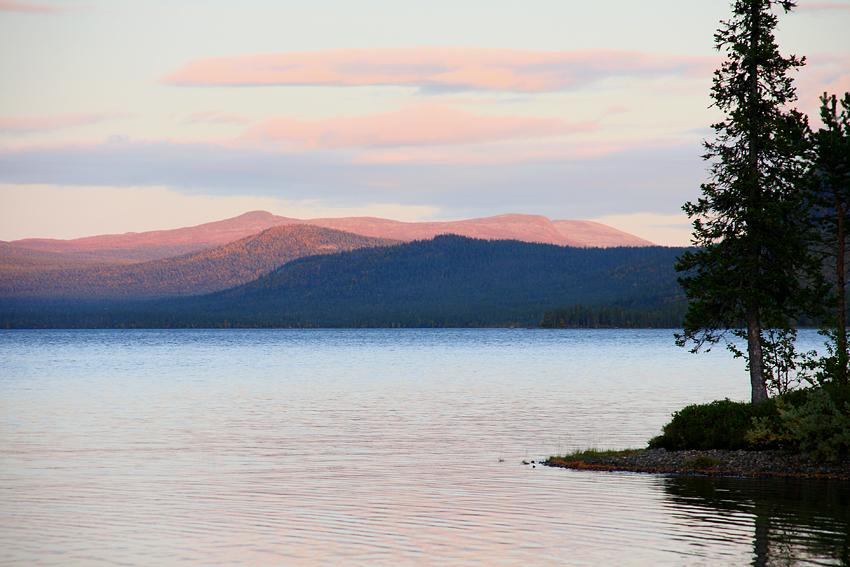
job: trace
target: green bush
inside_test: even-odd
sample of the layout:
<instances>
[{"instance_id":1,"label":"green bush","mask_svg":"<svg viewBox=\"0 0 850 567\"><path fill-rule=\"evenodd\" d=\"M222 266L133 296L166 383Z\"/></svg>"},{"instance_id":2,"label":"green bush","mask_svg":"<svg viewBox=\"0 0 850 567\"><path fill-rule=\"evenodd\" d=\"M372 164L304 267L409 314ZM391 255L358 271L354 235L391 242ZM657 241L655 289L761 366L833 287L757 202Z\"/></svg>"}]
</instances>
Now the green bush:
<instances>
[{"instance_id":1,"label":"green bush","mask_svg":"<svg viewBox=\"0 0 850 567\"><path fill-rule=\"evenodd\" d=\"M753 417L751 427L744 436L752 449L781 449L792 448L794 444L792 436L784 424L783 417L792 407L788 402L782 399L777 399L774 403L776 411L767 416Z\"/></svg>"},{"instance_id":2,"label":"green bush","mask_svg":"<svg viewBox=\"0 0 850 567\"><path fill-rule=\"evenodd\" d=\"M772 400L755 406L747 403L735 402L725 399L705 404L688 406L673 414L671 422L664 426L661 435L650 440L649 447L676 450L696 449L697 450L722 449L737 450L751 447L745 437L754 417L763 417L771 414L775 408Z\"/></svg>"},{"instance_id":3,"label":"green bush","mask_svg":"<svg viewBox=\"0 0 850 567\"><path fill-rule=\"evenodd\" d=\"M801 452L814 459L834 462L850 451L850 386L828 386L794 391L771 399L759 405L723 400L701 405L691 405L673 414L671 422L664 426L661 435L650 440L649 448L664 448L668 450L749 449L786 449Z\"/></svg>"},{"instance_id":4,"label":"green bush","mask_svg":"<svg viewBox=\"0 0 850 567\"><path fill-rule=\"evenodd\" d=\"M850 451L850 404L844 402L843 411L839 409L826 389L818 389L811 391L805 404L780 413L784 428L798 450L813 459L822 461L837 462L845 454Z\"/></svg>"}]
</instances>

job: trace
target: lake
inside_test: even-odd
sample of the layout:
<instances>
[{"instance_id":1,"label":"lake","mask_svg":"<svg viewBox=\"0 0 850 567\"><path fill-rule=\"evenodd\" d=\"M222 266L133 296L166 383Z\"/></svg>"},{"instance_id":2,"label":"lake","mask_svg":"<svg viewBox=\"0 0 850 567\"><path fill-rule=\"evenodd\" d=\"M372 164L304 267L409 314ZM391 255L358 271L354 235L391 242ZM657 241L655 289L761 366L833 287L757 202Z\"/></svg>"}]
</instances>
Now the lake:
<instances>
[{"instance_id":1,"label":"lake","mask_svg":"<svg viewBox=\"0 0 850 567\"><path fill-rule=\"evenodd\" d=\"M4 565L448 565L659 565L682 566L755 565L850 565L850 485L838 482L664 476L574 471L521 464L579 448L641 448L681 406L720 398L749 399L749 381L741 363L722 349L697 356L674 346L670 330L372 329L368 330L204 330L0 331L0 562ZM813 331L802 331L801 342L812 347L820 342Z\"/></svg>"}]
</instances>

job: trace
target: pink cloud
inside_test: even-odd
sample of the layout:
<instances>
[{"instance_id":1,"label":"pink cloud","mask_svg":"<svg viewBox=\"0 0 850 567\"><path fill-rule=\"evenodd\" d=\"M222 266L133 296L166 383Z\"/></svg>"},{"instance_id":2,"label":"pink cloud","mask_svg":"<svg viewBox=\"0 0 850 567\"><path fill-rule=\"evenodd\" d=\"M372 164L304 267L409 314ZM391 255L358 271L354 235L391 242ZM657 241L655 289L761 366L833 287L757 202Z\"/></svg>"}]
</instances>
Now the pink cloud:
<instances>
[{"instance_id":1,"label":"pink cloud","mask_svg":"<svg viewBox=\"0 0 850 567\"><path fill-rule=\"evenodd\" d=\"M0 133L23 134L34 132L43 132L83 125L92 124L109 120L131 117L133 113L76 113L42 117L0 117Z\"/></svg>"},{"instance_id":2,"label":"pink cloud","mask_svg":"<svg viewBox=\"0 0 850 567\"><path fill-rule=\"evenodd\" d=\"M191 115L183 122L190 123L211 123L226 124L230 123L239 124L245 124L250 123L253 119L236 114L222 114L216 111L203 111Z\"/></svg>"},{"instance_id":3,"label":"pink cloud","mask_svg":"<svg viewBox=\"0 0 850 567\"><path fill-rule=\"evenodd\" d=\"M42 13L48 13L65 12L69 9L59 7L37 4L28 4L11 1L0 1L0 11L19 12Z\"/></svg>"},{"instance_id":4,"label":"pink cloud","mask_svg":"<svg viewBox=\"0 0 850 567\"><path fill-rule=\"evenodd\" d=\"M573 88L610 77L624 76L649 78L667 75L692 76L709 76L721 60L715 57L656 55L633 51L595 50L560 51L532 51L494 48L454 47L411 47L395 48L372 48L241 55L199 58L161 79L166 84L186 86L262 86L277 85L300 86L351 86L384 85L409 86L430 90L491 90L515 92L550 92Z\"/></svg>"},{"instance_id":5,"label":"pink cloud","mask_svg":"<svg viewBox=\"0 0 850 567\"><path fill-rule=\"evenodd\" d=\"M323 120L307 121L289 117L277 117L249 129L245 137L249 140L278 142L302 149L358 147L393 147L480 143L513 139L537 138L597 129L596 123L572 124L559 119L518 116L486 116L434 103L406 107L396 111L372 115L349 117L341 116Z\"/></svg>"},{"instance_id":6,"label":"pink cloud","mask_svg":"<svg viewBox=\"0 0 850 567\"><path fill-rule=\"evenodd\" d=\"M681 138L632 138L608 139L580 140L559 139L555 140L511 140L489 145L485 148L476 145L448 148L433 147L425 148L408 147L404 148L379 148L357 155L354 159L354 163L375 164L436 165L498 165L528 163L561 163L565 161L586 161L601 158L615 153L637 149L678 147L686 142Z\"/></svg>"},{"instance_id":7,"label":"pink cloud","mask_svg":"<svg viewBox=\"0 0 850 567\"><path fill-rule=\"evenodd\" d=\"M811 121L816 125L820 123L819 119L820 97L824 92L840 96L845 92L850 92L850 56L842 54L828 53L818 53L807 57L807 64L799 72L796 83L799 100L797 106L800 110L809 115Z\"/></svg>"},{"instance_id":8,"label":"pink cloud","mask_svg":"<svg viewBox=\"0 0 850 567\"><path fill-rule=\"evenodd\" d=\"M844 10L850 10L850 4L834 3L827 2L823 3L803 3L798 5L795 9L797 11L821 11Z\"/></svg>"}]
</instances>

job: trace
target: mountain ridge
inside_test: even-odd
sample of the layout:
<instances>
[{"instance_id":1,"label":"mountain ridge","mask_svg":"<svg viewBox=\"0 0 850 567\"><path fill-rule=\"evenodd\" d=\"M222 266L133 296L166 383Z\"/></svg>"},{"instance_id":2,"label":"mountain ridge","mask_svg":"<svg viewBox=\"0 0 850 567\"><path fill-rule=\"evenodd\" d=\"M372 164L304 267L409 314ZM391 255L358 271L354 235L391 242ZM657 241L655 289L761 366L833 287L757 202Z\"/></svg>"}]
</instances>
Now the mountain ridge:
<instances>
[{"instance_id":1,"label":"mountain ridge","mask_svg":"<svg viewBox=\"0 0 850 567\"><path fill-rule=\"evenodd\" d=\"M323 227L291 224L276 226L227 244L172 257L137 263L116 263L34 256L0 257L0 298L99 299L135 299L203 294L234 287L263 276L287 262L304 256L348 251L363 247L393 245L396 241L357 235Z\"/></svg>"},{"instance_id":2,"label":"mountain ridge","mask_svg":"<svg viewBox=\"0 0 850 567\"><path fill-rule=\"evenodd\" d=\"M81 260L133 263L166 258L227 244L276 226L295 224L319 226L371 237L407 241L428 239L441 234L451 233L474 238L502 240L506 239L580 247L655 246L651 242L600 223L589 221L551 220L544 216L512 214L456 221L436 222L406 222L374 217L358 217L298 219L274 215L266 211L252 211L236 217L184 228L143 232L92 236L67 240L30 238L0 243L0 253L11 254L15 250L22 254L21 250L38 251Z\"/></svg>"}]
</instances>

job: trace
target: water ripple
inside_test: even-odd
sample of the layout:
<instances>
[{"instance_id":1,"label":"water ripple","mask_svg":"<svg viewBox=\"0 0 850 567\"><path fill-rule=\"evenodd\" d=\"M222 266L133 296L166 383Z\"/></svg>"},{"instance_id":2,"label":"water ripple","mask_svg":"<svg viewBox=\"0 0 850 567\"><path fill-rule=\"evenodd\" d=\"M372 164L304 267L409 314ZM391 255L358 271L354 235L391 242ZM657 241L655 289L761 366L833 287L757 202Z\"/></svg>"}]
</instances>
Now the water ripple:
<instances>
[{"instance_id":1,"label":"water ripple","mask_svg":"<svg viewBox=\"0 0 850 567\"><path fill-rule=\"evenodd\" d=\"M0 332L0 563L7 565L625 565L739 565L753 562L757 545L765 538L772 563L839 564L837 552L847 553L849 496L846 487L781 484L749 479L676 479L624 473L594 473L525 466L520 462L588 446L641 446L682 404L745 395L746 383L728 357L695 358L672 346L668 331L542 332L499 330L374 331L264 331Z\"/></svg>"}]
</instances>

